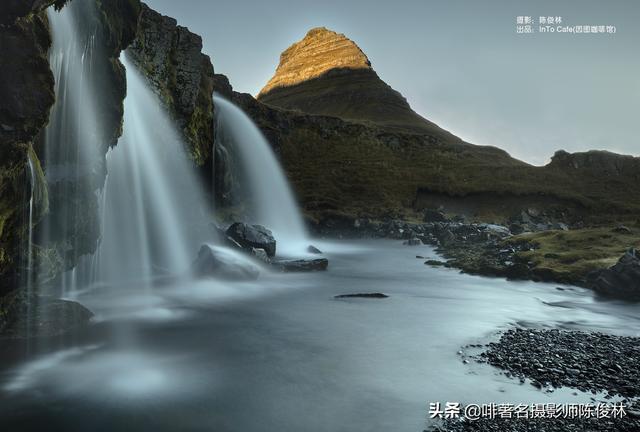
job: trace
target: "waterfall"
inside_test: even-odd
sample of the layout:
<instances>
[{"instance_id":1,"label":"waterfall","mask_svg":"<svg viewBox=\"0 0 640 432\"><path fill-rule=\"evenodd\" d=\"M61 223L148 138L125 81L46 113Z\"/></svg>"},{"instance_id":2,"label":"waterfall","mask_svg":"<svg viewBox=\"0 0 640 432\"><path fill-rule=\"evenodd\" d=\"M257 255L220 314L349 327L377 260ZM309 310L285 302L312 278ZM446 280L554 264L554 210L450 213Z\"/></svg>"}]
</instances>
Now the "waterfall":
<instances>
[{"instance_id":1,"label":"waterfall","mask_svg":"<svg viewBox=\"0 0 640 432\"><path fill-rule=\"evenodd\" d=\"M34 267L33 260L34 256L33 237L33 231L35 204L35 200L40 191L37 190L37 184L35 168L32 153L29 152L25 171L26 177L26 182L29 186L28 191L28 204L24 218L27 226L27 235L23 243L21 254L22 276L22 284L26 292L27 297L26 326L26 334L32 336L32 330L31 326L35 308L33 303L34 289Z\"/></svg>"},{"instance_id":2,"label":"waterfall","mask_svg":"<svg viewBox=\"0 0 640 432\"><path fill-rule=\"evenodd\" d=\"M128 61L125 54L121 59L126 68L127 94L124 103L125 112L123 134L118 143L107 155L107 180L103 189L101 242L95 258L97 280L108 283L124 280L148 280L153 276L164 273L171 274L186 272L196 255L200 244L208 240L208 222L213 213L205 204L207 200L195 175L193 164L188 158L181 138L161 103L132 63Z\"/></svg>"},{"instance_id":3,"label":"waterfall","mask_svg":"<svg viewBox=\"0 0 640 432\"><path fill-rule=\"evenodd\" d=\"M43 144L40 155L45 171L51 198L51 214L43 220L38 228L37 242L45 247L55 249L60 256L64 270L84 253L90 252L92 248L89 240L96 228L86 221L97 221L95 198L101 186L94 181L104 175L104 150L109 142L102 123L100 110L102 99L99 89L102 83L97 79L95 67L96 35L97 29L86 24L95 7L93 1L73 1L57 13L52 7L47 10L52 36L52 45L49 55L50 64L54 76L56 100L51 110L49 123L43 134ZM76 289L76 271L62 273L61 287L63 292ZM37 278L45 278L40 273Z\"/></svg>"},{"instance_id":4,"label":"waterfall","mask_svg":"<svg viewBox=\"0 0 640 432\"><path fill-rule=\"evenodd\" d=\"M226 99L214 94L214 102L216 109L216 142L225 145L232 155L234 166L239 172L238 180L242 187L242 200L247 206L247 218L249 222L263 225L272 230L277 241L278 254L289 255L299 255L304 252L309 243L301 214L287 180L269 144L258 128L244 112Z\"/></svg>"},{"instance_id":5,"label":"waterfall","mask_svg":"<svg viewBox=\"0 0 640 432\"><path fill-rule=\"evenodd\" d=\"M123 53L121 60L126 68L127 93L124 103L123 133L116 146L108 150L111 138L102 121L109 91L100 80L103 63L99 61L105 54L92 19L98 12L93 1L75 0L58 12L48 9L53 41L50 53L50 61L55 80L56 101L43 137L42 157L47 180L55 199L51 208L51 215L43 220L39 227L38 242L59 252L65 266L60 285L63 296L93 284L108 285L124 281L148 281L159 274L185 272L196 255L200 244L210 239L209 221L212 215L182 141L159 100Z\"/></svg>"}]
</instances>

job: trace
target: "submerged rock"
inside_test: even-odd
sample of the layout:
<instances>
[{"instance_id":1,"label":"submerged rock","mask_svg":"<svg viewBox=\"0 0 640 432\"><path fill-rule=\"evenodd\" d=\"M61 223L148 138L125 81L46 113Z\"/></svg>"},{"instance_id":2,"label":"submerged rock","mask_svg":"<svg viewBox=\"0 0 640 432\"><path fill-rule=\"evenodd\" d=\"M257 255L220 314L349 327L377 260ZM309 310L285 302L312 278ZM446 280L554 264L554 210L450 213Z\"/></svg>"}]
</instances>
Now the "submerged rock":
<instances>
[{"instance_id":1,"label":"submerged rock","mask_svg":"<svg viewBox=\"0 0 640 432\"><path fill-rule=\"evenodd\" d=\"M592 272L588 277L588 283L592 289L600 295L632 301L640 301L640 256L636 249L630 248L619 260L615 265L607 269Z\"/></svg>"},{"instance_id":2,"label":"submerged rock","mask_svg":"<svg viewBox=\"0 0 640 432\"><path fill-rule=\"evenodd\" d=\"M93 316L92 312L79 303L73 301L58 299L52 299L33 296L30 300L20 299L20 304L16 310L20 311L20 315L0 333L0 337L15 339L38 337L49 337L58 336L87 325Z\"/></svg>"},{"instance_id":3,"label":"submerged rock","mask_svg":"<svg viewBox=\"0 0 640 432\"><path fill-rule=\"evenodd\" d=\"M238 252L216 246L206 244L201 246L198 256L192 266L192 269L195 275L201 277L212 277L229 280L255 280L259 275L259 269L245 256Z\"/></svg>"},{"instance_id":4,"label":"submerged rock","mask_svg":"<svg viewBox=\"0 0 640 432\"><path fill-rule=\"evenodd\" d=\"M324 271L328 268L328 260L325 258L320 258L318 259L312 259L308 260L304 259L292 260L280 260L272 262L272 265L279 270L283 272L301 272Z\"/></svg>"},{"instance_id":5,"label":"submerged rock","mask_svg":"<svg viewBox=\"0 0 640 432\"><path fill-rule=\"evenodd\" d=\"M388 298L389 296L385 294L381 293L358 293L354 294L349 294L337 295L333 297L337 299L348 298L370 298L379 299Z\"/></svg>"},{"instance_id":6,"label":"submerged rock","mask_svg":"<svg viewBox=\"0 0 640 432\"><path fill-rule=\"evenodd\" d=\"M265 250L261 248L251 248L251 253L254 257L260 261L267 263L271 263L271 259L268 256Z\"/></svg>"},{"instance_id":7,"label":"submerged rock","mask_svg":"<svg viewBox=\"0 0 640 432\"><path fill-rule=\"evenodd\" d=\"M275 256L276 250L276 241L271 231L263 226L259 225L251 225L238 222L231 225L227 230L226 234L232 239L249 251L253 248L257 248L264 249L268 256L271 257Z\"/></svg>"}]
</instances>

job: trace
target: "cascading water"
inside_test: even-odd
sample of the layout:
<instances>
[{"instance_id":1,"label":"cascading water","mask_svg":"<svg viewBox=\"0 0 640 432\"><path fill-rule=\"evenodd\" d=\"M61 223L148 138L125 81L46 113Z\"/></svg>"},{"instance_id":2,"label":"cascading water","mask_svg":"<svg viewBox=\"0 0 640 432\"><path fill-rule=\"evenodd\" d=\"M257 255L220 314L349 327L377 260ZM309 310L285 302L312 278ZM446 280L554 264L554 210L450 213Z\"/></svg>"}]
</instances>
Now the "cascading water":
<instances>
[{"instance_id":1,"label":"cascading water","mask_svg":"<svg viewBox=\"0 0 640 432\"><path fill-rule=\"evenodd\" d=\"M81 28L81 23L87 21L86 15L94 12L95 5L91 2L80 0L71 3L58 12L49 7L48 14L52 35L52 44L49 57L51 68L54 75L56 100L50 115L50 121L44 132L42 157L50 194L54 196L51 205L51 215L43 220L39 228L38 243L57 250L66 266L76 261L88 246L80 244L79 239L95 229L83 222L98 219L88 215L95 210L95 205L91 205L101 185L95 183L95 178L100 178L104 170L104 154L102 149L106 147L105 132L100 118L98 88L101 83L96 81L94 54L96 47L96 28ZM76 271L70 271L63 274L61 283L63 292L75 289Z\"/></svg>"},{"instance_id":2,"label":"cascading water","mask_svg":"<svg viewBox=\"0 0 640 432\"><path fill-rule=\"evenodd\" d=\"M224 144L232 154L232 159L237 163L241 176L239 180L246 195L242 199L249 206L247 216L248 222L261 224L272 230L277 241L278 254L287 255L299 255L304 252L309 243L302 217L286 178L269 144L252 120L240 109L226 99L214 94L214 103L216 107L216 141Z\"/></svg>"},{"instance_id":3,"label":"cascading water","mask_svg":"<svg viewBox=\"0 0 640 432\"><path fill-rule=\"evenodd\" d=\"M103 194L102 240L96 255L97 280L107 283L129 279L148 281L152 276L164 273L176 274L186 271L196 255L199 245L208 239L207 223L211 215L210 209L205 206L206 200L195 175L192 163L188 160L183 144L170 119L155 94L148 88L146 83L133 64L123 55L122 60L126 68L127 88L123 134L118 143L107 155L107 167L108 175Z\"/></svg>"},{"instance_id":4,"label":"cascading water","mask_svg":"<svg viewBox=\"0 0 640 432\"><path fill-rule=\"evenodd\" d=\"M62 296L96 283L107 285L126 280L149 281L151 277L163 273L185 272L196 255L200 244L208 239L207 223L211 214L197 180L178 133L172 128L173 122L164 111L160 102L125 56L121 58L126 68L127 89L123 133L116 146L104 155L110 139L101 120L105 102L103 83L96 82L100 74L94 69L105 66L93 59L104 55L90 17L97 15L93 1L77 0L68 4L59 12L48 10L53 39L50 60L56 84L56 102L51 113L51 120L44 134L43 159L50 191L54 192L56 201L52 207L52 215L41 223L38 242L57 249L65 261L64 266L77 265L62 274ZM87 244L99 237L97 248Z\"/></svg>"},{"instance_id":5,"label":"cascading water","mask_svg":"<svg viewBox=\"0 0 640 432\"><path fill-rule=\"evenodd\" d=\"M35 204L35 200L38 193L36 186L36 177L34 163L31 153L29 153L26 170L26 182L29 186L28 205L25 220L27 228L27 235L22 248L22 284L26 291L28 300L27 305L26 328L27 335L32 336L32 331L31 326L33 311L32 299L34 294L34 287L33 256L34 252L33 243L33 227Z\"/></svg>"}]
</instances>

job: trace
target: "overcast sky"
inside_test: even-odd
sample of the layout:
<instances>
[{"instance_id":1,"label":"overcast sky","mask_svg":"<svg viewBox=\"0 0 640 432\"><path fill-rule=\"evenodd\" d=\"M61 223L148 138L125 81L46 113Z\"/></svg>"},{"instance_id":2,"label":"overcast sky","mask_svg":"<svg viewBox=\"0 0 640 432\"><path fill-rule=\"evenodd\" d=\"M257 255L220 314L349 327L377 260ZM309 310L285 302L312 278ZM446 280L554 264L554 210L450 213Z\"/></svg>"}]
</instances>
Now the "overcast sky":
<instances>
[{"instance_id":1,"label":"overcast sky","mask_svg":"<svg viewBox=\"0 0 640 432\"><path fill-rule=\"evenodd\" d=\"M545 164L555 150L580 151L591 149L603 149L640 156L638 129L640 118L640 0L412 0L227 0L146 0L151 7L174 18L204 38L204 51L212 57L216 72L226 74L236 90L256 94L273 74L282 51L313 27L324 26L347 35L361 47L382 79L405 96L418 113L471 143L493 145L504 149L514 156L535 164ZM563 25L593 25L616 26L616 34L517 34L517 16L532 16L537 31L539 16L562 16Z\"/></svg>"}]
</instances>

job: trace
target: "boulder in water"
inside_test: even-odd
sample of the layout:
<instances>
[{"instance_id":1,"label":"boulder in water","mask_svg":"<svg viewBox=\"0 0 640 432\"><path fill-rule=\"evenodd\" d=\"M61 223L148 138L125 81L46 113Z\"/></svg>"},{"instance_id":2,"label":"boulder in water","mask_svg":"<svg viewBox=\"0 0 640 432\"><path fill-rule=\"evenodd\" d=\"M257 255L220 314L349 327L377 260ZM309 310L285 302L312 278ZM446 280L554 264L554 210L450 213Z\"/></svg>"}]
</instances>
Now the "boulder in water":
<instances>
[{"instance_id":1,"label":"boulder in water","mask_svg":"<svg viewBox=\"0 0 640 432\"><path fill-rule=\"evenodd\" d=\"M239 252L212 245L204 244L201 247L197 257L192 267L195 274L200 277L213 277L230 280L255 280L259 275L259 269L245 256Z\"/></svg>"},{"instance_id":2,"label":"boulder in water","mask_svg":"<svg viewBox=\"0 0 640 432\"><path fill-rule=\"evenodd\" d=\"M588 285L599 294L608 297L617 298L629 301L640 301L640 255L635 249L630 248L619 260L615 265L607 269L592 272L588 277Z\"/></svg>"},{"instance_id":3,"label":"boulder in water","mask_svg":"<svg viewBox=\"0 0 640 432\"><path fill-rule=\"evenodd\" d=\"M327 269L328 265L328 260L325 258L321 258L319 259L313 259L305 260L307 259L289 260L280 260L272 262L272 265L282 272L302 272L323 271Z\"/></svg>"},{"instance_id":4,"label":"boulder in water","mask_svg":"<svg viewBox=\"0 0 640 432\"><path fill-rule=\"evenodd\" d=\"M322 251L315 247L316 246L310 245L309 245L307 249L307 252L313 254L322 254Z\"/></svg>"},{"instance_id":5,"label":"boulder in water","mask_svg":"<svg viewBox=\"0 0 640 432\"><path fill-rule=\"evenodd\" d=\"M251 225L244 223L236 222L229 227L226 232L227 236L234 240L244 248L249 251L253 248L257 248L264 249L268 256L271 257L275 256L276 250L276 241L271 231L263 226L259 225Z\"/></svg>"}]
</instances>

